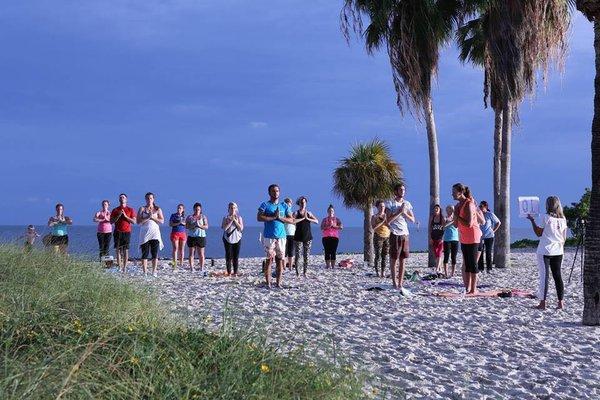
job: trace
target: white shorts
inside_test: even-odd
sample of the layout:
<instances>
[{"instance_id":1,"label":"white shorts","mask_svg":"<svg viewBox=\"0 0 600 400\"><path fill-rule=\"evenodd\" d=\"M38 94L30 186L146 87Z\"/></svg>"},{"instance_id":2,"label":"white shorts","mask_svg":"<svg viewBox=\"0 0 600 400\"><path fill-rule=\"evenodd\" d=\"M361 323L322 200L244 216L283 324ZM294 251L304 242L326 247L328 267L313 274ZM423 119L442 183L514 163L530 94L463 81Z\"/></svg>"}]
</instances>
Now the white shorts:
<instances>
[{"instance_id":1,"label":"white shorts","mask_svg":"<svg viewBox=\"0 0 600 400\"><path fill-rule=\"evenodd\" d=\"M286 238L281 238L277 239L273 238L264 238L263 236L262 243L268 258L272 258L275 257L279 259L283 259L285 254Z\"/></svg>"}]
</instances>

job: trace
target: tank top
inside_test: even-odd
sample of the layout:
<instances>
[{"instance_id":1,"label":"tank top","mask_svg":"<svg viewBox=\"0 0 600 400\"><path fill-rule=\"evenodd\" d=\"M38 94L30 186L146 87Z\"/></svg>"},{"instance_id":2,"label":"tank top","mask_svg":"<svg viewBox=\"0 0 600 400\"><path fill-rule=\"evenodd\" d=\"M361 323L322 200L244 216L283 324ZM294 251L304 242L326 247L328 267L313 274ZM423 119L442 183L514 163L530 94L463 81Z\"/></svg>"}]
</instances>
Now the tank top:
<instances>
[{"instance_id":1,"label":"tank top","mask_svg":"<svg viewBox=\"0 0 600 400\"><path fill-rule=\"evenodd\" d=\"M239 242L241 240L242 236L242 232L238 229L236 225L232 223L224 232L223 235L223 239L229 243L231 244L235 244ZM225 218L228 218L228 215L226 215Z\"/></svg>"},{"instance_id":2,"label":"tank top","mask_svg":"<svg viewBox=\"0 0 600 400\"><path fill-rule=\"evenodd\" d=\"M473 244L480 243L482 234L479 224L475 215L477 209L473 201L466 200L460 205L459 216L464 219L466 217L469 207L474 216L469 227L459 220L458 224L458 228L460 240L460 243L465 244Z\"/></svg>"},{"instance_id":3,"label":"tank top","mask_svg":"<svg viewBox=\"0 0 600 400\"><path fill-rule=\"evenodd\" d=\"M432 220L431 239L434 240L440 240L443 238L444 234L444 220L443 216L439 215L437 223L434 218L433 222Z\"/></svg>"},{"instance_id":4,"label":"tank top","mask_svg":"<svg viewBox=\"0 0 600 400\"><path fill-rule=\"evenodd\" d=\"M311 222L305 219L300 222L296 223L296 229L294 237L294 241L302 242L305 243L313 239L311 229ZM303 217L298 210L293 217L296 219L304 218Z\"/></svg>"},{"instance_id":5,"label":"tank top","mask_svg":"<svg viewBox=\"0 0 600 400\"><path fill-rule=\"evenodd\" d=\"M389 227L385 224L383 224L374 231L379 237L384 238L388 238L390 235L391 231ZM383 219L377 216L374 217L378 218L378 223Z\"/></svg>"}]
</instances>

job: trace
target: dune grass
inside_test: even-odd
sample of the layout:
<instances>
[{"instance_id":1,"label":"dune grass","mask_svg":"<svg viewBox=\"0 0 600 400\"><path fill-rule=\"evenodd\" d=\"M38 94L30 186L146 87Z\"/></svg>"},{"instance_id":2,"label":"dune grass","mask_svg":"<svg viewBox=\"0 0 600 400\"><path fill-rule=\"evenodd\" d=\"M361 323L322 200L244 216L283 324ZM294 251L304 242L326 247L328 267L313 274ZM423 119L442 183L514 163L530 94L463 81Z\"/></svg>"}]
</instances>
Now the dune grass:
<instances>
[{"instance_id":1,"label":"dune grass","mask_svg":"<svg viewBox=\"0 0 600 400\"><path fill-rule=\"evenodd\" d=\"M351 399L364 397L362 379L348 369L333 365L308 363L294 354L284 356L273 351L253 334L230 330L217 335L198 329L189 328L173 319L151 295L104 274L98 266L34 252L26 256L15 247L1 247L0 252L0 328L1 334L0 399L9 399L259 399Z\"/></svg>"}]
</instances>

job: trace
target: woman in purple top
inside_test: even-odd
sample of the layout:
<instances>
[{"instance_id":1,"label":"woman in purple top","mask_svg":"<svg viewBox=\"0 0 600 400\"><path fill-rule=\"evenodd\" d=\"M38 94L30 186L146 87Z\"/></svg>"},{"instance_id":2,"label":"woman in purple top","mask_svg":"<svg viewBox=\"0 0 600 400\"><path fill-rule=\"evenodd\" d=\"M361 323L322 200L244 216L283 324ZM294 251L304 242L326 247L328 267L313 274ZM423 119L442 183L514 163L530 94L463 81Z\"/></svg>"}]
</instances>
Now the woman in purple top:
<instances>
[{"instance_id":1,"label":"woman in purple top","mask_svg":"<svg viewBox=\"0 0 600 400\"><path fill-rule=\"evenodd\" d=\"M170 238L172 245L172 266L175 270L177 267L177 259L179 259L180 266L183 268L184 251L185 243L187 238L186 229L185 209L183 204L179 204L177 207L177 211L170 216L169 224L172 228Z\"/></svg>"},{"instance_id":2,"label":"woman in purple top","mask_svg":"<svg viewBox=\"0 0 600 400\"><path fill-rule=\"evenodd\" d=\"M98 223L97 232L97 237L99 245L99 257L108 256L109 252L110 241L112 236L112 226L110 220L111 211L109 207L110 205L109 200L103 200L101 204L102 204L102 209L95 214L93 220L94 222Z\"/></svg>"}]
</instances>

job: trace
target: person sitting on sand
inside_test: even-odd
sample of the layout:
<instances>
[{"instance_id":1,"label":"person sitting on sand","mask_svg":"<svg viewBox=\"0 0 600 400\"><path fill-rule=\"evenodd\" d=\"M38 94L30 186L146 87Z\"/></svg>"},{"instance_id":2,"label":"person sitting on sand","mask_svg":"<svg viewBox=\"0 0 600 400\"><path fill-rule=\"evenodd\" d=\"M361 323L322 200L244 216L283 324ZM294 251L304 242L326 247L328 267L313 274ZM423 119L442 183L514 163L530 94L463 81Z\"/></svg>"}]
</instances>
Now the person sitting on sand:
<instances>
[{"instance_id":1,"label":"person sitting on sand","mask_svg":"<svg viewBox=\"0 0 600 400\"><path fill-rule=\"evenodd\" d=\"M187 243L189 251L189 256L190 272L194 272L194 253L197 253L198 257L200 272L205 267L205 262L206 232L208 228L208 220L206 216L202 214L202 207L201 203L197 202L193 206L193 214L187 217L186 222L186 226L188 230L187 239Z\"/></svg>"},{"instance_id":2,"label":"person sitting on sand","mask_svg":"<svg viewBox=\"0 0 600 400\"><path fill-rule=\"evenodd\" d=\"M286 233L284 224L293 222L291 209L285 203L279 202L280 189L277 184L271 184L268 188L269 200L260 204L257 214L257 221L264 223L262 242L266 253L267 259L265 260L264 271L267 288L271 289L271 266L274 259L276 267L276 287L282 287L282 281L286 243Z\"/></svg>"},{"instance_id":3,"label":"person sitting on sand","mask_svg":"<svg viewBox=\"0 0 600 400\"><path fill-rule=\"evenodd\" d=\"M113 234L114 246L116 250L117 265L119 266L122 273L126 273L129 256L129 251L131 232L132 229L131 224L136 223L136 214L135 210L127 205L128 199L127 195L124 193L119 194L119 206L113 209L110 216L111 223L115 225Z\"/></svg>"},{"instance_id":4,"label":"person sitting on sand","mask_svg":"<svg viewBox=\"0 0 600 400\"><path fill-rule=\"evenodd\" d=\"M185 243L187 238L186 229L185 206L182 204L178 204L176 212L170 215L169 226L171 226L170 240L172 245L172 265L175 270L179 259L179 265L183 268L184 253Z\"/></svg>"},{"instance_id":5,"label":"person sitting on sand","mask_svg":"<svg viewBox=\"0 0 600 400\"><path fill-rule=\"evenodd\" d=\"M334 268L336 260L337 249L339 244L339 235L343 227L341 220L335 216L335 210L332 204L330 204L327 209L327 217L324 218L321 223L322 237L322 242L324 249L324 255L326 266L326 268Z\"/></svg>"},{"instance_id":6,"label":"person sitting on sand","mask_svg":"<svg viewBox=\"0 0 600 400\"><path fill-rule=\"evenodd\" d=\"M296 225L294 222L284 224L286 233L286 246L285 250L286 264L287 269L291 270L294 266L294 237L296 229ZM284 202L292 211L293 205L291 198L285 198Z\"/></svg>"},{"instance_id":7,"label":"person sitting on sand","mask_svg":"<svg viewBox=\"0 0 600 400\"><path fill-rule=\"evenodd\" d=\"M244 228L243 218L239 214L237 203L231 201L228 206L228 214L223 218L221 226L223 230L223 241L225 249L226 267L227 275L237 276L238 274L239 257L242 235Z\"/></svg>"},{"instance_id":8,"label":"person sitting on sand","mask_svg":"<svg viewBox=\"0 0 600 400\"><path fill-rule=\"evenodd\" d=\"M377 213L371 217L371 226L373 230L374 258L374 265L376 276L384 278L386 266L386 262L389 252L389 240L391 231L387 223L386 206L384 200L378 200L376 203ZM379 264L381 267L379 270Z\"/></svg>"},{"instance_id":9,"label":"person sitting on sand","mask_svg":"<svg viewBox=\"0 0 600 400\"><path fill-rule=\"evenodd\" d=\"M409 236L408 221L415 222L412 204L404 198L405 192L405 188L404 184L396 184L394 187L394 193L395 197L386 204L388 218L388 222L391 231L390 240L390 262L392 281L393 287L400 290L401 295L405 296L411 294L408 290L403 288L403 284L405 267L405 259L409 257Z\"/></svg>"},{"instance_id":10,"label":"person sitting on sand","mask_svg":"<svg viewBox=\"0 0 600 400\"><path fill-rule=\"evenodd\" d=\"M31 252L33 249L36 238L40 237L40 236L33 225L28 225L27 230L23 236L20 238L24 239L24 251L27 253Z\"/></svg>"},{"instance_id":11,"label":"person sitting on sand","mask_svg":"<svg viewBox=\"0 0 600 400\"><path fill-rule=\"evenodd\" d=\"M454 216L455 214L454 226L458 228L463 258L463 280L466 293L473 295L477 293L477 253L482 234L480 226L484 221L483 215L478 208L469 188L461 183L458 183L452 186L452 197L459 202L455 206Z\"/></svg>"},{"instance_id":12,"label":"person sitting on sand","mask_svg":"<svg viewBox=\"0 0 600 400\"><path fill-rule=\"evenodd\" d=\"M312 238L311 223L319 224L319 222L312 212L307 210L307 198L304 196L300 196L296 202L299 207L298 211L294 215L294 221L296 225L296 228L293 240L295 252L295 258L296 262L295 267L296 275L299 276L299 270L298 265L300 261L300 252L302 248L303 275L306 276L308 263L308 259L310 254L312 243Z\"/></svg>"},{"instance_id":13,"label":"person sitting on sand","mask_svg":"<svg viewBox=\"0 0 600 400\"><path fill-rule=\"evenodd\" d=\"M455 271L459 240L459 235L457 227L454 226L454 207L449 204L446 208L446 213L444 234L443 238L444 242L444 258L443 262L444 268L444 274L448 279L454 276ZM451 260L451 273L448 275L448 261Z\"/></svg>"},{"instance_id":14,"label":"person sitting on sand","mask_svg":"<svg viewBox=\"0 0 600 400\"><path fill-rule=\"evenodd\" d=\"M549 281L549 272L551 272L555 283L558 301L557 309L562 309L564 306L564 287L561 275L561 268L564 251L564 245L567 235L567 224L559 198L555 196L551 196L546 199L546 214L543 218L543 226L537 226L534 217L530 215L526 216L531 222L533 230L540 239L536 252L539 275L539 283L537 296L540 302L536 308L543 310L546 308L546 303Z\"/></svg>"},{"instance_id":15,"label":"person sitting on sand","mask_svg":"<svg viewBox=\"0 0 600 400\"><path fill-rule=\"evenodd\" d=\"M484 260L483 253L485 250L485 263L487 267L487 273L490 273L492 269L492 262L493 258L492 254L493 250L495 233L501 225L501 223L497 216L493 212L489 210L488 203L485 201L481 201L479 207L484 216L485 221L480 227L482 231L482 237L478 252L478 269L481 273L484 269Z\"/></svg>"},{"instance_id":16,"label":"person sitting on sand","mask_svg":"<svg viewBox=\"0 0 600 400\"><path fill-rule=\"evenodd\" d=\"M56 215L49 218L48 225L52 230L51 234L50 243L54 251L58 254L67 255L69 237L68 239L67 225L72 225L72 219L64 215L64 208L63 204L59 203L55 205Z\"/></svg>"},{"instance_id":17,"label":"person sitting on sand","mask_svg":"<svg viewBox=\"0 0 600 400\"><path fill-rule=\"evenodd\" d=\"M142 256L142 266L144 275L147 275L147 263L150 258L152 262L152 275L157 278L158 256L159 250L162 250L163 246L159 225L164 223L164 218L162 210L155 202L155 198L153 193L149 192L145 194L146 205L139 208L137 216L137 222L140 226L139 236L139 240Z\"/></svg>"},{"instance_id":18,"label":"person sitting on sand","mask_svg":"<svg viewBox=\"0 0 600 400\"><path fill-rule=\"evenodd\" d=\"M112 225L110 219L111 212L109 208L110 204L108 200L103 200L101 204L102 209L95 214L93 220L95 222L98 224L97 229L97 237L99 248L99 256L100 260L103 256L108 256L109 254L110 240L112 236Z\"/></svg>"},{"instance_id":19,"label":"person sitting on sand","mask_svg":"<svg viewBox=\"0 0 600 400\"><path fill-rule=\"evenodd\" d=\"M429 244L435 257L435 274L440 274L442 271L442 267L443 239L445 227L444 218L441 212L441 207L437 204L433 206L433 211L429 219Z\"/></svg>"}]
</instances>

